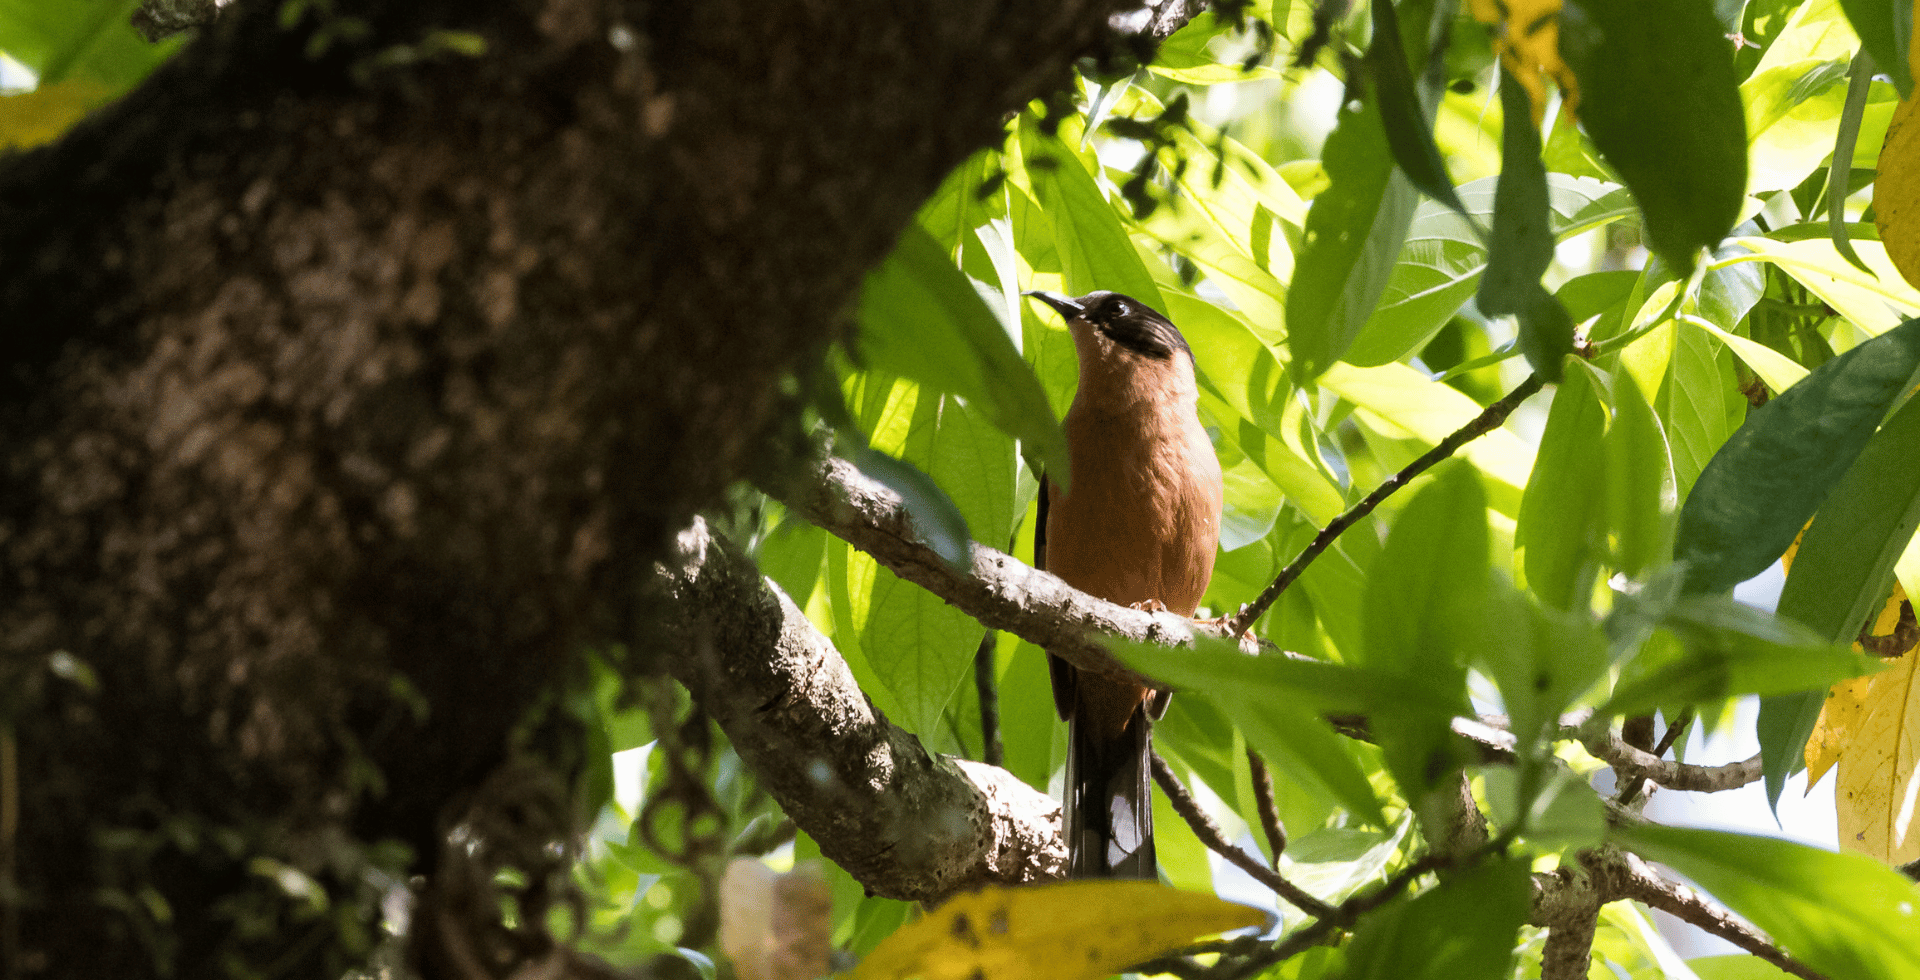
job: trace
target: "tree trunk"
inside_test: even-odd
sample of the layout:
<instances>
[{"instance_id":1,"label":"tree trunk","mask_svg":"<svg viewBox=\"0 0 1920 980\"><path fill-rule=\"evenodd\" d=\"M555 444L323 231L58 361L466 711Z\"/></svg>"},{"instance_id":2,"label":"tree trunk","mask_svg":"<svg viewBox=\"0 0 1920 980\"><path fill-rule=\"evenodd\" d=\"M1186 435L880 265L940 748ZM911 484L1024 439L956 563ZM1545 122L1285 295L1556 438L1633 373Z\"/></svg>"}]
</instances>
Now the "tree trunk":
<instances>
[{"instance_id":1,"label":"tree trunk","mask_svg":"<svg viewBox=\"0 0 1920 980\"><path fill-rule=\"evenodd\" d=\"M0 801L18 800L18 825L1 844L0 939L10 975L204 975L224 961L330 978L362 954L385 887L435 868L445 831L471 816L511 750L567 764L581 745L560 711L528 712L578 675L582 650L650 635L638 590L693 512L797 439L797 406L827 343L844 333L862 274L885 254L915 207L966 154L999 138L1003 116L1064 81L1068 60L1095 38L1110 0L981 3L544 0L401 3L240 1L143 87L57 144L0 165L0 688L5 690ZM539 950L487 945L478 968L498 973ZM328 892L324 907L300 892L298 872Z\"/></svg>"}]
</instances>

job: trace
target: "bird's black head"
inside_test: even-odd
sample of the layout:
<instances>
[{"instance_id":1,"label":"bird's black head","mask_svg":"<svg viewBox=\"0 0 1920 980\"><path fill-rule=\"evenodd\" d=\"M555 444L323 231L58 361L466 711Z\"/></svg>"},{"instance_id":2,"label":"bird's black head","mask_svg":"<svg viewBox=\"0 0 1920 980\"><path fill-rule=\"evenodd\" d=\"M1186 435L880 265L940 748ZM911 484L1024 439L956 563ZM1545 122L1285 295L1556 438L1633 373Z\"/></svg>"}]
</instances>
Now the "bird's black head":
<instances>
[{"instance_id":1,"label":"bird's black head","mask_svg":"<svg viewBox=\"0 0 1920 980\"><path fill-rule=\"evenodd\" d=\"M1040 291L1026 293L1047 303L1067 319L1081 319L1122 347L1139 355L1158 360L1171 359L1177 351L1191 359L1193 353L1180 331L1163 315L1137 300L1122 294L1102 290L1071 299Z\"/></svg>"}]
</instances>

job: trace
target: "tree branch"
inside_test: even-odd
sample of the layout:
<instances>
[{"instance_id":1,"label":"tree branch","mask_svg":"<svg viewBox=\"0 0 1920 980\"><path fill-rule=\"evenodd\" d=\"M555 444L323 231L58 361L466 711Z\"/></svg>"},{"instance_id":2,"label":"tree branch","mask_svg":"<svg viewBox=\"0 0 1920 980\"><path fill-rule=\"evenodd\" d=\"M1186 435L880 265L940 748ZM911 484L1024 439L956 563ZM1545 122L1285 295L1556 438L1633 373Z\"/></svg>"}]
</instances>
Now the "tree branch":
<instances>
[{"instance_id":1,"label":"tree branch","mask_svg":"<svg viewBox=\"0 0 1920 980\"><path fill-rule=\"evenodd\" d=\"M1681 919L1723 939L1791 974L1810 980L1826 980L1825 976L1783 952L1763 935L1722 908L1715 905L1687 886L1666 878L1636 855L1618 851L1613 858L1618 867L1616 897L1632 899Z\"/></svg>"},{"instance_id":2,"label":"tree branch","mask_svg":"<svg viewBox=\"0 0 1920 980\"><path fill-rule=\"evenodd\" d=\"M888 723L861 693L844 659L785 594L760 576L749 560L716 537L698 520L679 536L671 564L661 567L665 665L715 719L782 808L834 860L876 895L927 902L982 885L1027 883L1061 876L1066 853L1058 834L1059 804L999 768L928 753L914 735Z\"/></svg>"},{"instance_id":3,"label":"tree branch","mask_svg":"<svg viewBox=\"0 0 1920 980\"><path fill-rule=\"evenodd\" d=\"M1737 788L1763 778L1763 770L1759 753L1743 761L1713 767L1701 766L1666 760L1628 744L1608 727L1592 721L1580 728L1579 739L1589 752L1609 765L1623 778L1642 778L1671 789L1698 792L1719 792Z\"/></svg>"},{"instance_id":4,"label":"tree branch","mask_svg":"<svg viewBox=\"0 0 1920 980\"><path fill-rule=\"evenodd\" d=\"M1596 874L1594 852L1585 852L1553 871L1535 874L1532 879L1533 895L1529 921L1548 929L1548 937L1542 953L1542 980L1578 980L1587 976L1599 909L1608 901L1603 867Z\"/></svg>"},{"instance_id":5,"label":"tree branch","mask_svg":"<svg viewBox=\"0 0 1920 980\"><path fill-rule=\"evenodd\" d=\"M1151 686L1156 683L1119 662L1098 641L1100 634L1142 642L1185 645L1200 631L1226 635L1169 612L1152 613L1126 608L1091 596L1000 551L974 543L970 568L959 570L946 563L922 541L903 502L893 491L863 475L851 462L828 457L795 472L764 490L803 518L850 543L898 575L967 612L990 629L1009 631L1086 670Z\"/></svg>"}]
</instances>

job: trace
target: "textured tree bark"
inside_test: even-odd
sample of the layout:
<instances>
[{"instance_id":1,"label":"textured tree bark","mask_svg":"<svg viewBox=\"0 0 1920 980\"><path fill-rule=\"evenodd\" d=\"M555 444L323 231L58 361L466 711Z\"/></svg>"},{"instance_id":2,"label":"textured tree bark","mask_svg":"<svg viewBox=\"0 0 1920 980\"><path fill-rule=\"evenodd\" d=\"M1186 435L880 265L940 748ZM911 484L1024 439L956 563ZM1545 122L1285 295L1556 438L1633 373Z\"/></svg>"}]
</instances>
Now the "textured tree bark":
<instances>
[{"instance_id":1,"label":"textured tree bark","mask_svg":"<svg viewBox=\"0 0 1920 980\"><path fill-rule=\"evenodd\" d=\"M820 844L822 851L875 894L911 901L935 901L988 884L1011 885L1054 879L1064 874L1065 849L1058 835L1059 803L997 767L928 753L913 734L888 723L860 690L842 656L787 597L761 577L750 561L716 538L696 518L665 570L666 638L680 654L668 660L670 669L726 732L731 743L793 820Z\"/></svg>"},{"instance_id":2,"label":"textured tree bark","mask_svg":"<svg viewBox=\"0 0 1920 980\"><path fill-rule=\"evenodd\" d=\"M534 727L536 744L509 747L506 737L544 693L576 676L579 650L648 634L630 599L692 513L775 449L826 343L841 334L859 283L945 171L998 136L1003 115L1064 81L1067 61L1098 33L1112 2L649 3L600 0L310 4L290 29L276 0L240 0L144 87L54 146L0 164L0 680L19 763L0 780L20 794L19 830L0 844L13 887L0 890L10 968L75 975L199 974L224 957L297 975L338 976L392 876L433 870L452 801L483 783L514 747L564 759L579 743L561 722ZM331 913L315 920L253 858L300 869L329 892ZM483 38L481 56L451 55L431 42L442 28ZM413 859L367 850L383 839L405 843Z\"/></svg>"}]
</instances>

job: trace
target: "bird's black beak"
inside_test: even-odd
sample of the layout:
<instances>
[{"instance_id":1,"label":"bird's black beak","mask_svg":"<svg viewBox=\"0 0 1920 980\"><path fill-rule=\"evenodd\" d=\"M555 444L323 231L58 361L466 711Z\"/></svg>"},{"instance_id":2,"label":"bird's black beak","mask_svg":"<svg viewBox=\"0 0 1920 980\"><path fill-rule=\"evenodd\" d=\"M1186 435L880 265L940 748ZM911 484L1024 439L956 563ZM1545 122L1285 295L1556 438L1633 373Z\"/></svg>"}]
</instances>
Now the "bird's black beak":
<instances>
[{"instance_id":1,"label":"bird's black beak","mask_svg":"<svg viewBox=\"0 0 1920 980\"><path fill-rule=\"evenodd\" d=\"M1023 295L1037 298L1051 307L1066 320L1071 320L1083 313L1085 309L1083 305L1075 300L1051 292L1035 290L1036 291L1025 291Z\"/></svg>"}]
</instances>

